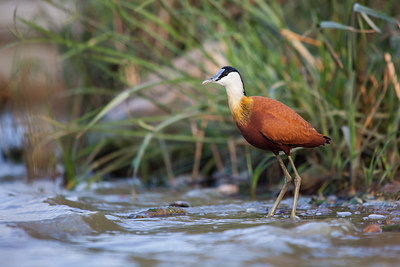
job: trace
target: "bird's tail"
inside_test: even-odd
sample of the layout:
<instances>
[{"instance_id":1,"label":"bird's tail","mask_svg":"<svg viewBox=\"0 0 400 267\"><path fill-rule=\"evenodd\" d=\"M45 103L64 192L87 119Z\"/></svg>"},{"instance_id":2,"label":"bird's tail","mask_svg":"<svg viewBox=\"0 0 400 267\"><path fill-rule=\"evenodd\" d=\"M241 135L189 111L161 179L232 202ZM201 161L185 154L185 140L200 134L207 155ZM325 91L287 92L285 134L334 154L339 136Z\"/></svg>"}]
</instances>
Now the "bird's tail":
<instances>
[{"instance_id":1,"label":"bird's tail","mask_svg":"<svg viewBox=\"0 0 400 267\"><path fill-rule=\"evenodd\" d=\"M324 140L325 138L325 143L328 144L330 144L330 142L332 139L331 138L327 136L323 136Z\"/></svg>"}]
</instances>

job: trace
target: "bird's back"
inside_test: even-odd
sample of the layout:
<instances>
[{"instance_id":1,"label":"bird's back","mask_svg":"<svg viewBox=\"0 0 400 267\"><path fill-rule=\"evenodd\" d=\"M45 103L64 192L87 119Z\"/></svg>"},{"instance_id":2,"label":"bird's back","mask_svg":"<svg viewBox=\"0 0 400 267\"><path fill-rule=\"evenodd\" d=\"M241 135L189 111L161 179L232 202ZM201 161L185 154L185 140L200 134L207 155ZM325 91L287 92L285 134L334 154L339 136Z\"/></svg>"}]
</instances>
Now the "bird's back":
<instances>
[{"instance_id":1,"label":"bird's back","mask_svg":"<svg viewBox=\"0 0 400 267\"><path fill-rule=\"evenodd\" d=\"M330 138L319 133L306 121L292 109L278 101L269 98L257 96L252 96L251 98L251 109L249 119L246 123L237 125L244 138L252 145L265 150L269 150L275 153L282 151L289 155L292 148L297 147L314 147L329 143Z\"/></svg>"}]
</instances>

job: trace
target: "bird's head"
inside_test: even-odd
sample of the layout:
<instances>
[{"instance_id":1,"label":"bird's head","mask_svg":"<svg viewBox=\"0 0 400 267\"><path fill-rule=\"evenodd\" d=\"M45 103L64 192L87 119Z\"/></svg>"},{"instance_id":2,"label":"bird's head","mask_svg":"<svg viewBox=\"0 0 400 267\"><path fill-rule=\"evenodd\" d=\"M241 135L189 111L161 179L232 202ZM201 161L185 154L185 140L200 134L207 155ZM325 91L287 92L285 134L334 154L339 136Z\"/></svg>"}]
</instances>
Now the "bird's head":
<instances>
[{"instance_id":1,"label":"bird's head","mask_svg":"<svg viewBox=\"0 0 400 267\"><path fill-rule=\"evenodd\" d=\"M226 66L222 68L221 68L216 75L210 78L203 81L202 84L212 83L211 82L219 84L223 86L228 89L231 88L236 88L241 85L244 94L244 87L243 82L239 73L236 69L230 66Z\"/></svg>"}]
</instances>

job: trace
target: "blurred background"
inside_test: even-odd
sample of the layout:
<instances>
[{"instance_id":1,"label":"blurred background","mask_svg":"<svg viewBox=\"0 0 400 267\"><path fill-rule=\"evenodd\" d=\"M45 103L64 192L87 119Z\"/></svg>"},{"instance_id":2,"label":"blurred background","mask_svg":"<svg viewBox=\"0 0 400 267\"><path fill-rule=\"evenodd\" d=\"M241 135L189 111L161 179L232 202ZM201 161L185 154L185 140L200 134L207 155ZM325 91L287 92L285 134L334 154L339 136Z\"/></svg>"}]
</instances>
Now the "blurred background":
<instances>
[{"instance_id":1,"label":"blurred background","mask_svg":"<svg viewBox=\"0 0 400 267\"><path fill-rule=\"evenodd\" d=\"M257 1L103 0L90 1L34 0L2 0L0 8L0 177L22 177L30 181L37 179L60 179L69 190L82 183L89 183L103 179L134 178L147 186L177 188L197 186L218 186L229 194L240 192L245 194L268 193L278 188L283 176L273 154L251 148L240 135L230 115L225 91L222 87L200 86L201 81L216 73L222 66L231 65L241 72L248 94L267 96L287 104L313 125L317 130L333 139L331 145L311 150L299 149L294 152L296 163L303 178L303 193L323 196L334 193L343 195L387 193L397 193L400 189L399 151L400 89L397 72L400 62L400 37L399 20L400 8L396 1L365 0L361 1L299 1L291 0Z\"/></svg>"}]
</instances>

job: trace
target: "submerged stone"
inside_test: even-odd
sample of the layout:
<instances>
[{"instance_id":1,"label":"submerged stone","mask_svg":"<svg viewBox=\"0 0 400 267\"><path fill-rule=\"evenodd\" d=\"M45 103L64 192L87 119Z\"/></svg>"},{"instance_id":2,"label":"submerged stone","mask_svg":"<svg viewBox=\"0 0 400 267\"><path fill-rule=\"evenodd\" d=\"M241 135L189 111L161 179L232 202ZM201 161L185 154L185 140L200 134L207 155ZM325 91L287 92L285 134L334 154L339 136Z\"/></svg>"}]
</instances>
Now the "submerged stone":
<instances>
[{"instance_id":1,"label":"submerged stone","mask_svg":"<svg viewBox=\"0 0 400 267\"><path fill-rule=\"evenodd\" d=\"M353 214L350 212L347 211L343 212L337 212L337 215L340 217L345 217L350 216Z\"/></svg>"},{"instance_id":2,"label":"submerged stone","mask_svg":"<svg viewBox=\"0 0 400 267\"><path fill-rule=\"evenodd\" d=\"M367 225L362 231L364 233L378 233L382 232L382 229L380 225L378 224L369 224L371 225Z\"/></svg>"},{"instance_id":3,"label":"submerged stone","mask_svg":"<svg viewBox=\"0 0 400 267\"><path fill-rule=\"evenodd\" d=\"M129 216L129 218L135 219L142 218L149 218L160 217L175 216L186 215L187 213L186 211L180 208L176 207L168 207L166 208L153 208L146 210L146 211L135 214Z\"/></svg>"},{"instance_id":4,"label":"submerged stone","mask_svg":"<svg viewBox=\"0 0 400 267\"><path fill-rule=\"evenodd\" d=\"M248 213L254 213L258 211L254 208L247 208L246 211Z\"/></svg>"}]
</instances>

